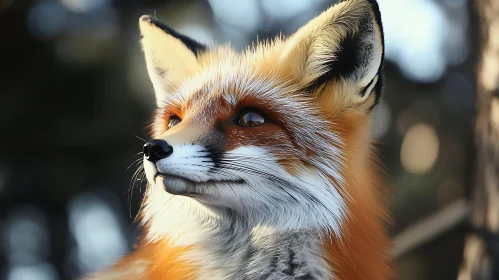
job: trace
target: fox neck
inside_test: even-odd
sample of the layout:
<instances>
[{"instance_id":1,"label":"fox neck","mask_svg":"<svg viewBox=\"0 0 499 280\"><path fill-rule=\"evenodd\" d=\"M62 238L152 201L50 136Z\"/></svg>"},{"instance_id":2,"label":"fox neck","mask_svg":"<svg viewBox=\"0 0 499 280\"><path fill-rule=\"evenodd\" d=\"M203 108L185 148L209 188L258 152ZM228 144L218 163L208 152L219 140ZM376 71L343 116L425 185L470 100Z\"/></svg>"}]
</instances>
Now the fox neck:
<instances>
[{"instance_id":1,"label":"fox neck","mask_svg":"<svg viewBox=\"0 0 499 280\"><path fill-rule=\"evenodd\" d=\"M148 241L152 242L166 240L173 246L193 248L186 253L184 257L193 267L197 267L203 278L214 279L303 279L331 279L330 270L324 257L319 231L306 230L282 232L266 226L250 226L235 213L228 212L206 214L207 209L192 198L180 197L163 194L170 202L168 208L164 213L147 213L153 210L154 198L145 209L144 217L148 224ZM223 219L213 218L213 214L223 216Z\"/></svg>"}]
</instances>

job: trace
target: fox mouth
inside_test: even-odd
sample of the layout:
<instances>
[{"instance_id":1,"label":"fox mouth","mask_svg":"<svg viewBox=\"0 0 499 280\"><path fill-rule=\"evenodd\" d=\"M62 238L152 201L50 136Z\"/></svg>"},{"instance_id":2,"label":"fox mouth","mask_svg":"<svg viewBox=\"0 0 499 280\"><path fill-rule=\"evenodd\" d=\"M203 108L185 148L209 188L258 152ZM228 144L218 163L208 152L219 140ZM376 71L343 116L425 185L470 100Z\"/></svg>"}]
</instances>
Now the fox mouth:
<instances>
[{"instance_id":1,"label":"fox mouth","mask_svg":"<svg viewBox=\"0 0 499 280\"><path fill-rule=\"evenodd\" d=\"M240 184L244 183L244 180L210 180L203 182L197 182L187 178L175 175L168 174L157 172L154 176L154 184L162 184L167 192L174 195L181 195L185 196L194 197L201 195L206 187L211 186L217 183L233 183Z\"/></svg>"},{"instance_id":2,"label":"fox mouth","mask_svg":"<svg viewBox=\"0 0 499 280\"><path fill-rule=\"evenodd\" d=\"M173 175L166 174L158 172L154 176L154 184L162 184L167 192L174 195L195 196L199 193L196 190L196 186L194 181L188 179Z\"/></svg>"}]
</instances>

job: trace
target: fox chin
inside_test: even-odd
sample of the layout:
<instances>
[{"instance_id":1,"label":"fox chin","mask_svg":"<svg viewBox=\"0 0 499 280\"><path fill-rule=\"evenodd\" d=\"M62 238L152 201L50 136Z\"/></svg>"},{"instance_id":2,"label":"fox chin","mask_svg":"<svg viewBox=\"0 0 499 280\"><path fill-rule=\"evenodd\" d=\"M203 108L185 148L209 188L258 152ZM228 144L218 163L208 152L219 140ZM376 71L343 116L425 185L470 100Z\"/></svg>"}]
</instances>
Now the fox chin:
<instances>
[{"instance_id":1,"label":"fox chin","mask_svg":"<svg viewBox=\"0 0 499 280\"><path fill-rule=\"evenodd\" d=\"M110 268L91 275L85 279L336 279L340 280L387 279L393 276L388 255L390 242L385 229L388 218L383 202L384 193L379 178L380 170L370 134L372 112L380 98L382 87L382 70L384 55L384 37L379 7L375 0L345 0L329 8L288 37L259 42L240 54L228 46L207 46L168 27L152 16L142 16L139 21L147 70L155 92L157 108L152 127L151 138L143 147L143 165L148 182L140 217L143 233L135 250Z\"/></svg>"}]
</instances>

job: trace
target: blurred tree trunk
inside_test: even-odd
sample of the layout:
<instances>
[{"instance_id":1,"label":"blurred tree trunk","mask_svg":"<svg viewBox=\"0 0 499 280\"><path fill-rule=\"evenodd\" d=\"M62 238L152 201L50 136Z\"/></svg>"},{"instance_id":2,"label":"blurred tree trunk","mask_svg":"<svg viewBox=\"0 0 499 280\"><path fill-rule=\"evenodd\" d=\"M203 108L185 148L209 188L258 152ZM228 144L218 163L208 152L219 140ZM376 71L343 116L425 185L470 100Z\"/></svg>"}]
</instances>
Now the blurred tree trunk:
<instances>
[{"instance_id":1,"label":"blurred tree trunk","mask_svg":"<svg viewBox=\"0 0 499 280\"><path fill-rule=\"evenodd\" d=\"M475 5L479 19L480 31L480 43L479 64L477 70L477 113L475 136L476 149L475 178L475 183L471 199L472 212L471 221L473 230L465 242L463 261L458 276L458 280L478 280L499 279L499 0L472 0L470 5Z\"/></svg>"}]
</instances>

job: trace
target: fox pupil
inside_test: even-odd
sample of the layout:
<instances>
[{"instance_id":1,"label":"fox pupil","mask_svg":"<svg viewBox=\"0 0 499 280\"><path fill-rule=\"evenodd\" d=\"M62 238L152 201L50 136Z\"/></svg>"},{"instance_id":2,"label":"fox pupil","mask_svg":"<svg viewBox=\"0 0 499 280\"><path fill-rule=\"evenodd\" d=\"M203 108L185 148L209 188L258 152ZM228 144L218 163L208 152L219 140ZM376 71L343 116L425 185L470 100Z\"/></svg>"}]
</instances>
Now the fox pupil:
<instances>
[{"instance_id":1,"label":"fox pupil","mask_svg":"<svg viewBox=\"0 0 499 280\"><path fill-rule=\"evenodd\" d=\"M242 126L247 127L253 127L258 126L264 124L265 120L265 119L262 115L262 114L256 111L247 111L242 113L241 116L239 120L239 124Z\"/></svg>"},{"instance_id":2,"label":"fox pupil","mask_svg":"<svg viewBox=\"0 0 499 280\"><path fill-rule=\"evenodd\" d=\"M169 120L168 127L169 129L174 126L181 122L180 118L174 115L172 115Z\"/></svg>"}]
</instances>

